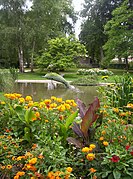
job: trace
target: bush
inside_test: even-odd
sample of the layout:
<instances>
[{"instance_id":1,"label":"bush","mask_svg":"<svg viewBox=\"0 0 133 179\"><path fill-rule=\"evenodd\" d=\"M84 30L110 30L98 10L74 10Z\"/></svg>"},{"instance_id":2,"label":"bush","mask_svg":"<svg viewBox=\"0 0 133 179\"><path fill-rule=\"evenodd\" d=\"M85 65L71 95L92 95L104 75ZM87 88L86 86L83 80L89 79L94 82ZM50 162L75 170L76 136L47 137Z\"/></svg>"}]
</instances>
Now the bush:
<instances>
[{"instance_id":1,"label":"bush","mask_svg":"<svg viewBox=\"0 0 133 179\"><path fill-rule=\"evenodd\" d=\"M77 74L82 75L103 75L101 76L106 75L110 75L108 76L113 75L113 72L109 71L105 69L106 70L101 70L97 68L93 68L95 69L88 69L90 70L84 69L79 69L77 72Z\"/></svg>"},{"instance_id":2,"label":"bush","mask_svg":"<svg viewBox=\"0 0 133 179\"><path fill-rule=\"evenodd\" d=\"M1 69L0 72L0 91L5 92L9 92L13 89L14 81L13 74L11 74L9 70L5 69Z\"/></svg>"}]
</instances>

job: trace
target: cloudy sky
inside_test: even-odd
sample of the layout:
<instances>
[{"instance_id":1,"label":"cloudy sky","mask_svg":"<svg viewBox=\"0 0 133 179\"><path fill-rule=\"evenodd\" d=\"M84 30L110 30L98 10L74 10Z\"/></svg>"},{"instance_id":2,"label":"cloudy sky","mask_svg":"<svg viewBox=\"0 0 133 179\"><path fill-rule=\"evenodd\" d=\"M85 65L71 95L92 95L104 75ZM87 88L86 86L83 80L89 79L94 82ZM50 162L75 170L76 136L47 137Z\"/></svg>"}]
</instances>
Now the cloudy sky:
<instances>
[{"instance_id":1,"label":"cloudy sky","mask_svg":"<svg viewBox=\"0 0 133 179\"><path fill-rule=\"evenodd\" d=\"M83 6L82 5L84 2L84 0L73 0L73 4L75 11L80 11L81 10ZM75 25L75 30L76 36L77 38L80 32L81 19L79 16L78 19Z\"/></svg>"}]
</instances>

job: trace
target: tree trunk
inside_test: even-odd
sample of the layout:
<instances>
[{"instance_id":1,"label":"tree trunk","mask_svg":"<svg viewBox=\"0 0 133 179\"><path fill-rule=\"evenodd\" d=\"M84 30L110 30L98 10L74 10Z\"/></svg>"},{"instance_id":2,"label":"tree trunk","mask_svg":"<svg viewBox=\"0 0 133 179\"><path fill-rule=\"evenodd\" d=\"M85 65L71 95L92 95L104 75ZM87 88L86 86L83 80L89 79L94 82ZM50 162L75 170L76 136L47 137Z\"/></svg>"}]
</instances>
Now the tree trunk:
<instances>
[{"instance_id":1,"label":"tree trunk","mask_svg":"<svg viewBox=\"0 0 133 179\"><path fill-rule=\"evenodd\" d=\"M103 48L101 46L100 51L101 63L104 57Z\"/></svg>"},{"instance_id":2,"label":"tree trunk","mask_svg":"<svg viewBox=\"0 0 133 179\"><path fill-rule=\"evenodd\" d=\"M22 73L24 72L24 63L23 50L22 45L20 45L18 49L19 65L19 72Z\"/></svg>"},{"instance_id":3,"label":"tree trunk","mask_svg":"<svg viewBox=\"0 0 133 179\"><path fill-rule=\"evenodd\" d=\"M31 57L31 62L30 69L31 67L31 72L34 72L34 67L33 58L35 46L35 41L33 41L33 44Z\"/></svg>"},{"instance_id":4,"label":"tree trunk","mask_svg":"<svg viewBox=\"0 0 133 179\"><path fill-rule=\"evenodd\" d=\"M128 66L129 68L128 63L128 57L125 58L126 68L127 72L128 70Z\"/></svg>"}]
</instances>

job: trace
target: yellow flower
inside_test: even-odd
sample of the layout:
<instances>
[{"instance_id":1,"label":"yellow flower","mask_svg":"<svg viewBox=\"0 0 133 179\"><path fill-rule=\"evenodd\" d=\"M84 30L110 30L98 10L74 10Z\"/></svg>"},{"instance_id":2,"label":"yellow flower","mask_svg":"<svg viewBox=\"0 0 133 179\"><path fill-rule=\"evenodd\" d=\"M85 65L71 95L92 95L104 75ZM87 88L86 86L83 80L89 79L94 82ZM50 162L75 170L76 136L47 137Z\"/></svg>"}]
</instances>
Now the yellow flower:
<instances>
[{"instance_id":1,"label":"yellow flower","mask_svg":"<svg viewBox=\"0 0 133 179\"><path fill-rule=\"evenodd\" d=\"M89 169L91 173L93 173L97 171L93 168L91 168Z\"/></svg>"},{"instance_id":2,"label":"yellow flower","mask_svg":"<svg viewBox=\"0 0 133 179\"><path fill-rule=\"evenodd\" d=\"M101 133L103 134L101 135L105 135L106 133L106 131L104 129Z\"/></svg>"},{"instance_id":3,"label":"yellow flower","mask_svg":"<svg viewBox=\"0 0 133 179\"><path fill-rule=\"evenodd\" d=\"M3 101L0 101L0 104L5 105L3 104L7 104Z\"/></svg>"},{"instance_id":4,"label":"yellow flower","mask_svg":"<svg viewBox=\"0 0 133 179\"><path fill-rule=\"evenodd\" d=\"M92 149L96 148L96 145L94 144L90 144L90 148L92 148Z\"/></svg>"},{"instance_id":5,"label":"yellow flower","mask_svg":"<svg viewBox=\"0 0 133 179\"><path fill-rule=\"evenodd\" d=\"M33 106L34 104L34 102L33 101L29 101L28 106L29 107Z\"/></svg>"},{"instance_id":6,"label":"yellow flower","mask_svg":"<svg viewBox=\"0 0 133 179\"><path fill-rule=\"evenodd\" d=\"M68 172L72 172L72 168L71 167L67 167L66 170Z\"/></svg>"},{"instance_id":7,"label":"yellow flower","mask_svg":"<svg viewBox=\"0 0 133 179\"><path fill-rule=\"evenodd\" d=\"M33 159L29 160L29 164L35 164L37 162L37 158L31 158Z\"/></svg>"},{"instance_id":8,"label":"yellow flower","mask_svg":"<svg viewBox=\"0 0 133 179\"><path fill-rule=\"evenodd\" d=\"M86 152L84 153L89 152L90 149L88 147L84 147L83 149L82 147L82 152Z\"/></svg>"},{"instance_id":9,"label":"yellow flower","mask_svg":"<svg viewBox=\"0 0 133 179\"><path fill-rule=\"evenodd\" d=\"M95 154L91 153L87 154L86 158L90 161L91 161L95 159Z\"/></svg>"},{"instance_id":10,"label":"yellow flower","mask_svg":"<svg viewBox=\"0 0 133 179\"><path fill-rule=\"evenodd\" d=\"M19 98L19 102L22 103L26 102L25 101L25 99L23 98Z\"/></svg>"},{"instance_id":11,"label":"yellow flower","mask_svg":"<svg viewBox=\"0 0 133 179\"><path fill-rule=\"evenodd\" d=\"M32 97L30 96L26 96L25 100L28 101L32 101Z\"/></svg>"},{"instance_id":12,"label":"yellow flower","mask_svg":"<svg viewBox=\"0 0 133 179\"><path fill-rule=\"evenodd\" d=\"M66 109L64 105L61 105L56 108L61 112L65 111L65 109Z\"/></svg>"},{"instance_id":13,"label":"yellow flower","mask_svg":"<svg viewBox=\"0 0 133 179\"><path fill-rule=\"evenodd\" d=\"M119 109L117 108L113 108L113 111L117 113L119 113Z\"/></svg>"},{"instance_id":14,"label":"yellow flower","mask_svg":"<svg viewBox=\"0 0 133 179\"><path fill-rule=\"evenodd\" d=\"M12 165L7 165L6 168L10 170L11 168L12 170Z\"/></svg>"},{"instance_id":15,"label":"yellow flower","mask_svg":"<svg viewBox=\"0 0 133 179\"><path fill-rule=\"evenodd\" d=\"M105 79L109 78L107 77L109 76L103 76L100 78Z\"/></svg>"},{"instance_id":16,"label":"yellow flower","mask_svg":"<svg viewBox=\"0 0 133 179\"><path fill-rule=\"evenodd\" d=\"M60 103L62 102L62 98L57 98L56 101Z\"/></svg>"},{"instance_id":17,"label":"yellow flower","mask_svg":"<svg viewBox=\"0 0 133 179\"><path fill-rule=\"evenodd\" d=\"M54 100L54 102L57 98L55 96L51 96L51 100Z\"/></svg>"},{"instance_id":18,"label":"yellow flower","mask_svg":"<svg viewBox=\"0 0 133 179\"><path fill-rule=\"evenodd\" d=\"M67 107L65 108L69 110L71 107L70 105L65 103L64 106Z\"/></svg>"},{"instance_id":19,"label":"yellow flower","mask_svg":"<svg viewBox=\"0 0 133 179\"><path fill-rule=\"evenodd\" d=\"M46 120L44 121L47 123L50 121Z\"/></svg>"},{"instance_id":20,"label":"yellow flower","mask_svg":"<svg viewBox=\"0 0 133 179\"><path fill-rule=\"evenodd\" d=\"M38 112L36 112L35 115L38 119L40 117L40 113Z\"/></svg>"},{"instance_id":21,"label":"yellow flower","mask_svg":"<svg viewBox=\"0 0 133 179\"><path fill-rule=\"evenodd\" d=\"M44 102L46 105L50 104L51 102L51 100L49 99L45 99Z\"/></svg>"},{"instance_id":22,"label":"yellow flower","mask_svg":"<svg viewBox=\"0 0 133 179\"><path fill-rule=\"evenodd\" d=\"M104 137L100 137L99 139L100 141L104 140Z\"/></svg>"},{"instance_id":23,"label":"yellow flower","mask_svg":"<svg viewBox=\"0 0 133 179\"><path fill-rule=\"evenodd\" d=\"M57 106L57 104L55 103L51 103L50 106L50 108L56 108Z\"/></svg>"},{"instance_id":24,"label":"yellow flower","mask_svg":"<svg viewBox=\"0 0 133 179\"><path fill-rule=\"evenodd\" d=\"M106 146L108 146L108 142L107 141L103 141L103 145Z\"/></svg>"}]
</instances>

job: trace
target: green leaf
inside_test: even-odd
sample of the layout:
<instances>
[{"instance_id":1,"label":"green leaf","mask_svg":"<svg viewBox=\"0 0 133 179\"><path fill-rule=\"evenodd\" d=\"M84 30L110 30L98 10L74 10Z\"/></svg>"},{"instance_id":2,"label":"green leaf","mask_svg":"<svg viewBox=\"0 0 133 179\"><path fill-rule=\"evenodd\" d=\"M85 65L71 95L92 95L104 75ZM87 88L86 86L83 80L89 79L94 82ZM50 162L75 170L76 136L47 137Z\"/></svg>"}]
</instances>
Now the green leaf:
<instances>
[{"instance_id":1,"label":"green leaf","mask_svg":"<svg viewBox=\"0 0 133 179\"><path fill-rule=\"evenodd\" d=\"M108 172L104 172L102 175L102 179L103 178L107 177L110 172L111 174L111 171L106 171Z\"/></svg>"},{"instance_id":2,"label":"green leaf","mask_svg":"<svg viewBox=\"0 0 133 179\"><path fill-rule=\"evenodd\" d=\"M115 169L113 171L113 175L115 179L120 179L121 178L121 174L120 171L119 171Z\"/></svg>"},{"instance_id":3,"label":"green leaf","mask_svg":"<svg viewBox=\"0 0 133 179\"><path fill-rule=\"evenodd\" d=\"M24 139L28 141L29 143L31 139L30 136L30 128L29 127L25 127L24 130Z\"/></svg>"},{"instance_id":4,"label":"green leaf","mask_svg":"<svg viewBox=\"0 0 133 179\"><path fill-rule=\"evenodd\" d=\"M108 177L108 179L114 179L112 172Z\"/></svg>"},{"instance_id":5,"label":"green leaf","mask_svg":"<svg viewBox=\"0 0 133 179\"><path fill-rule=\"evenodd\" d=\"M72 124L74 120L77 116L78 114L78 109L77 111L70 115L66 120L65 126L67 130L71 124Z\"/></svg>"},{"instance_id":6,"label":"green leaf","mask_svg":"<svg viewBox=\"0 0 133 179\"><path fill-rule=\"evenodd\" d=\"M32 108L30 108L26 110L25 116L25 120L28 125L29 123L32 119L34 116L34 112L33 114Z\"/></svg>"}]
</instances>

